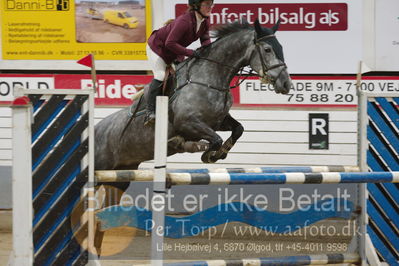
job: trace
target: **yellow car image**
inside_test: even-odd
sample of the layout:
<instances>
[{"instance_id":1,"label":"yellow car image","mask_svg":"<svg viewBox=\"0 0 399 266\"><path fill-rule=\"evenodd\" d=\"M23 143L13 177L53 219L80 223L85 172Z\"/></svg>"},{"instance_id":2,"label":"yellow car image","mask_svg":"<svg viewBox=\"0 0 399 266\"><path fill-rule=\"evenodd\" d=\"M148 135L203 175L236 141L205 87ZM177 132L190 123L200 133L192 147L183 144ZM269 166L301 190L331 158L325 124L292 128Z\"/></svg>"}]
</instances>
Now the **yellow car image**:
<instances>
[{"instance_id":1,"label":"yellow car image","mask_svg":"<svg viewBox=\"0 0 399 266\"><path fill-rule=\"evenodd\" d=\"M85 16L92 19L102 20L103 19L103 15L100 12L93 8L89 8L86 10L86 14Z\"/></svg>"},{"instance_id":2,"label":"yellow car image","mask_svg":"<svg viewBox=\"0 0 399 266\"><path fill-rule=\"evenodd\" d=\"M103 12L103 16L104 22L116 25L121 26L127 29L132 28L136 28L138 25L138 21L136 17L134 17L126 11L118 10L107 10Z\"/></svg>"}]
</instances>

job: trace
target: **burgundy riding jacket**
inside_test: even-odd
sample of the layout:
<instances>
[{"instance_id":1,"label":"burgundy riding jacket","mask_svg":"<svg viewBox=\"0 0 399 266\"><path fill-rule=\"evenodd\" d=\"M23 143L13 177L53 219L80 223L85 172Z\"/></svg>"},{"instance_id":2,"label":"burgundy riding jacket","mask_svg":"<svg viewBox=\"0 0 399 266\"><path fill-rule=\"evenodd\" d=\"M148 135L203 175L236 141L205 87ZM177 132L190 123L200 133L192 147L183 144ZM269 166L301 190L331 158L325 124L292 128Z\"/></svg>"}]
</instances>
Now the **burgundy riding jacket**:
<instances>
[{"instance_id":1,"label":"burgundy riding jacket","mask_svg":"<svg viewBox=\"0 0 399 266\"><path fill-rule=\"evenodd\" d=\"M183 60L185 56L190 56L193 54L193 50L185 48L188 46L199 38L202 46L206 45L210 43L209 31L210 25L209 18L207 18L202 22L198 32L196 31L197 27L197 21L195 11L191 11L183 14L177 18L171 23L157 30L153 31L148 41L150 48L164 60L166 64L171 64L176 58L179 62Z\"/></svg>"}]
</instances>

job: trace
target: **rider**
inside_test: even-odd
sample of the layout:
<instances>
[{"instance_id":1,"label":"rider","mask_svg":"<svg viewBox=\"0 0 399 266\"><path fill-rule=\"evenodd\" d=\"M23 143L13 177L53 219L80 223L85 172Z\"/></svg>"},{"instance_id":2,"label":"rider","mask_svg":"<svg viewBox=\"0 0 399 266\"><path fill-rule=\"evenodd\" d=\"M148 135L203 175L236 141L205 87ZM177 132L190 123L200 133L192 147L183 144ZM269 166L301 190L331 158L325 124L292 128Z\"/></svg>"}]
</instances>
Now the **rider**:
<instances>
[{"instance_id":1,"label":"rider","mask_svg":"<svg viewBox=\"0 0 399 266\"><path fill-rule=\"evenodd\" d=\"M185 56L191 56L198 57L198 51L185 48L199 38L202 46L210 44L209 29L210 24L209 19L213 5L213 0L189 0L189 10L174 20L169 24L157 30L153 31L148 41L147 50L147 55L151 63L154 76L149 88L149 92L147 102L147 111L145 119L145 124L151 124L155 122L155 100L165 76L166 67L175 60L182 61Z\"/></svg>"}]
</instances>

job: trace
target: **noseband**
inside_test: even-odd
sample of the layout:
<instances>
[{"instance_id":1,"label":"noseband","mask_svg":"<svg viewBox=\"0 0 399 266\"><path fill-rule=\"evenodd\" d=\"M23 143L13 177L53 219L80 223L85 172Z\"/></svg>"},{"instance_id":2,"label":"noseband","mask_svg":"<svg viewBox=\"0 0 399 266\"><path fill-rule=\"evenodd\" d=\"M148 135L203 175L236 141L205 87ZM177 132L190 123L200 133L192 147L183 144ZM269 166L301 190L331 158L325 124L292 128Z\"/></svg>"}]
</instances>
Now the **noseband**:
<instances>
[{"instance_id":1,"label":"noseband","mask_svg":"<svg viewBox=\"0 0 399 266\"><path fill-rule=\"evenodd\" d=\"M281 74L283 70L287 68L286 64L284 62L280 63L269 66L268 67L262 55L261 49L261 45L259 41L275 37L275 35L273 34L267 35L257 39L257 35L255 31L254 43L259 56L262 68L263 74L266 76L262 77L261 77L263 81L267 83L272 83L270 84L275 85L276 81L279 77ZM271 77L267 74L270 70L281 67L282 67L280 71L276 77ZM252 58L252 54L251 56L250 60Z\"/></svg>"}]
</instances>

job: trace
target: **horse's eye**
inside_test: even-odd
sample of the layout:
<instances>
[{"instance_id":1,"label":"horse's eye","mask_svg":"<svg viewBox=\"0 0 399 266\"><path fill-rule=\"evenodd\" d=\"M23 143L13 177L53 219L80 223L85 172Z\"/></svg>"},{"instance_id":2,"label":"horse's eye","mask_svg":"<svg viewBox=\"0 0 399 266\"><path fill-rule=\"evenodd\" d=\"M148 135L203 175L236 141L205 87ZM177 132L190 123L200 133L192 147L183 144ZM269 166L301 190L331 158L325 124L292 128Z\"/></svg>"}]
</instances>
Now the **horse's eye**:
<instances>
[{"instance_id":1,"label":"horse's eye","mask_svg":"<svg viewBox=\"0 0 399 266\"><path fill-rule=\"evenodd\" d=\"M266 48L265 51L266 53L270 53L272 50L270 48Z\"/></svg>"}]
</instances>

